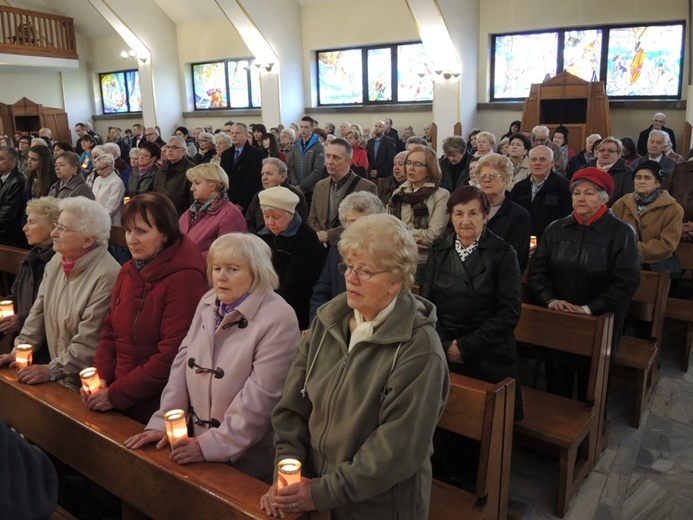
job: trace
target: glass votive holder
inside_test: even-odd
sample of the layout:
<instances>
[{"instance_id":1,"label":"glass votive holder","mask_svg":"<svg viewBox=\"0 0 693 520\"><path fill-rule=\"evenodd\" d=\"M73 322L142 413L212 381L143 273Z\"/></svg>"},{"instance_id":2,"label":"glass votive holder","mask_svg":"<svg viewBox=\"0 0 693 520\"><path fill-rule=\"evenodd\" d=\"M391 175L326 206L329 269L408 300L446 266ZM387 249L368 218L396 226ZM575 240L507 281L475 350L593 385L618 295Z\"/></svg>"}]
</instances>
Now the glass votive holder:
<instances>
[{"instance_id":1,"label":"glass votive holder","mask_svg":"<svg viewBox=\"0 0 693 520\"><path fill-rule=\"evenodd\" d=\"M301 482L301 462L295 459L287 458L288 459L283 459L278 463L277 480L277 488L280 489L289 485Z\"/></svg>"},{"instance_id":2,"label":"glass votive holder","mask_svg":"<svg viewBox=\"0 0 693 520\"><path fill-rule=\"evenodd\" d=\"M15 347L15 366L17 370L22 369L32 364L32 358L33 346L29 344L20 344Z\"/></svg>"},{"instance_id":3,"label":"glass votive holder","mask_svg":"<svg viewBox=\"0 0 693 520\"><path fill-rule=\"evenodd\" d=\"M537 245L537 237L535 236L530 236L530 247L535 248Z\"/></svg>"},{"instance_id":4,"label":"glass votive holder","mask_svg":"<svg viewBox=\"0 0 693 520\"><path fill-rule=\"evenodd\" d=\"M90 367L82 370L79 374L82 383L82 387L86 394L89 395L99 389L101 385L100 379L96 368Z\"/></svg>"},{"instance_id":5,"label":"glass votive holder","mask_svg":"<svg viewBox=\"0 0 693 520\"><path fill-rule=\"evenodd\" d=\"M181 409L175 409L169 411L164 414L166 428L166 432L171 450L174 443L178 440L187 438L188 434L186 418L185 412Z\"/></svg>"},{"instance_id":6,"label":"glass votive holder","mask_svg":"<svg viewBox=\"0 0 693 520\"><path fill-rule=\"evenodd\" d=\"M12 300L4 300L0 302L0 318L8 317L14 315L14 304Z\"/></svg>"}]
</instances>

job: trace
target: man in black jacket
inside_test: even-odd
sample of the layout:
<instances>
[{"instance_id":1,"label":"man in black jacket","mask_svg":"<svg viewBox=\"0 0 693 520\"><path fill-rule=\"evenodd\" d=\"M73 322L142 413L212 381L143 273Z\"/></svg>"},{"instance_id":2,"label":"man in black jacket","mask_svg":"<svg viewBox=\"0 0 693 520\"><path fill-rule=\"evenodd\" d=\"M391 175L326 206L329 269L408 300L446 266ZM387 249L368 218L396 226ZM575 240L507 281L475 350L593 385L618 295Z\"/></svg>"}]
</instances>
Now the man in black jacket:
<instances>
[{"instance_id":1,"label":"man in black jacket","mask_svg":"<svg viewBox=\"0 0 693 520\"><path fill-rule=\"evenodd\" d=\"M233 145L222 153L220 166L226 171L229 178L229 185L228 196L230 201L238 206L245 215L253 198L262 188L262 179L261 175L263 155L259 150L249 145L247 139L247 126L242 123L234 123L230 129L230 135Z\"/></svg>"},{"instance_id":2,"label":"man in black jacket","mask_svg":"<svg viewBox=\"0 0 693 520\"><path fill-rule=\"evenodd\" d=\"M660 130L665 132L669 135L672 147L672 150L676 151L676 141L674 132L672 129L665 127L667 119L666 114L659 112L653 116L652 124L640 133L637 144L637 153L644 156L648 153L647 147L648 139L652 130Z\"/></svg>"},{"instance_id":3,"label":"man in black jacket","mask_svg":"<svg viewBox=\"0 0 693 520\"><path fill-rule=\"evenodd\" d=\"M388 177L392 175L392 169L394 157L396 154L396 146L394 141L385 135L386 126L384 121L378 121L374 127L373 133L374 137L367 142L367 155L371 170L369 176L371 179Z\"/></svg>"},{"instance_id":4,"label":"man in black jacket","mask_svg":"<svg viewBox=\"0 0 693 520\"><path fill-rule=\"evenodd\" d=\"M22 222L25 208L24 193L25 176L18 170L18 154L13 147L0 147L0 244L23 248L27 247L25 236L22 230Z\"/></svg>"}]
</instances>

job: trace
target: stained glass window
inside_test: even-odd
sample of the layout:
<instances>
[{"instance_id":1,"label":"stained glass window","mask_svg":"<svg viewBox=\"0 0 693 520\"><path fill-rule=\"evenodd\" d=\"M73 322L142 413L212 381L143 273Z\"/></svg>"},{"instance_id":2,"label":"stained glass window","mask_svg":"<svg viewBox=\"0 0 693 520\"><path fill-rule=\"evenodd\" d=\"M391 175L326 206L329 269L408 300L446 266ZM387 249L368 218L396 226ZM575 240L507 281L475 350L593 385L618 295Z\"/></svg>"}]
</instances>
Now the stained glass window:
<instances>
[{"instance_id":1,"label":"stained glass window","mask_svg":"<svg viewBox=\"0 0 693 520\"><path fill-rule=\"evenodd\" d=\"M495 36L494 41L494 65L492 99L516 99L526 97L529 93L531 84L540 83L556 74L557 70L558 40L558 32L508 35Z\"/></svg>"},{"instance_id":2,"label":"stained glass window","mask_svg":"<svg viewBox=\"0 0 693 520\"><path fill-rule=\"evenodd\" d=\"M618 97L642 96L653 97L680 97L683 50L683 24L646 26L610 29L607 60L606 95Z\"/></svg>"},{"instance_id":3,"label":"stained glass window","mask_svg":"<svg viewBox=\"0 0 693 520\"><path fill-rule=\"evenodd\" d=\"M564 70L589 82L599 81L602 50L602 29L587 29L585 30L573 30L565 31L564 40L563 66Z\"/></svg>"},{"instance_id":4,"label":"stained glass window","mask_svg":"<svg viewBox=\"0 0 693 520\"><path fill-rule=\"evenodd\" d=\"M137 112L142 112L142 106L140 90L139 72L136 70L123 71L100 74L100 79L103 113L106 114Z\"/></svg>"},{"instance_id":5,"label":"stained glass window","mask_svg":"<svg viewBox=\"0 0 693 520\"><path fill-rule=\"evenodd\" d=\"M319 105L355 104L363 102L363 78L362 55L361 49L350 49L346 50L318 52L318 91Z\"/></svg>"},{"instance_id":6,"label":"stained glass window","mask_svg":"<svg viewBox=\"0 0 693 520\"><path fill-rule=\"evenodd\" d=\"M368 101L392 101L392 60L390 48L381 48L379 49L369 49L367 52L368 74Z\"/></svg>"},{"instance_id":7,"label":"stained glass window","mask_svg":"<svg viewBox=\"0 0 693 520\"><path fill-rule=\"evenodd\" d=\"M261 107L260 80L260 73L259 68L254 66L251 60L226 60L216 62L193 64L192 69L195 110L204 110L257 107Z\"/></svg>"},{"instance_id":8,"label":"stained glass window","mask_svg":"<svg viewBox=\"0 0 693 520\"><path fill-rule=\"evenodd\" d=\"M416 44L399 45L397 49L398 59L397 75L398 97L399 102L422 101L432 101L433 97L433 88L434 72L430 61L422 43L414 43Z\"/></svg>"}]
</instances>

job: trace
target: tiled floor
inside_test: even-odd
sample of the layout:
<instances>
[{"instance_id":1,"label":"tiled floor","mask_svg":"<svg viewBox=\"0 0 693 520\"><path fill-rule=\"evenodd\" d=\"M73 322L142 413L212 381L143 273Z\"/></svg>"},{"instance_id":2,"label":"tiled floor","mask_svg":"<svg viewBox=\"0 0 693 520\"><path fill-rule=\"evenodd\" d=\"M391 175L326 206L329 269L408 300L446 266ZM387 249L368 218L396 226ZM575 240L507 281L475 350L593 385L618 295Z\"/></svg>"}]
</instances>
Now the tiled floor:
<instances>
[{"instance_id":1,"label":"tiled floor","mask_svg":"<svg viewBox=\"0 0 693 520\"><path fill-rule=\"evenodd\" d=\"M683 340L679 329L666 323L664 345L660 379L653 398L637 430L629 425L632 405L629 396L633 388L626 383L615 385L609 398L608 415L611 428L608 446L573 500L565 520L586 520L693 519L693 365L687 374L680 370ZM514 450L510 493L511 499L526 506L525 520L555 519L553 514L556 496L557 460L528 450L519 448Z\"/></svg>"}]
</instances>

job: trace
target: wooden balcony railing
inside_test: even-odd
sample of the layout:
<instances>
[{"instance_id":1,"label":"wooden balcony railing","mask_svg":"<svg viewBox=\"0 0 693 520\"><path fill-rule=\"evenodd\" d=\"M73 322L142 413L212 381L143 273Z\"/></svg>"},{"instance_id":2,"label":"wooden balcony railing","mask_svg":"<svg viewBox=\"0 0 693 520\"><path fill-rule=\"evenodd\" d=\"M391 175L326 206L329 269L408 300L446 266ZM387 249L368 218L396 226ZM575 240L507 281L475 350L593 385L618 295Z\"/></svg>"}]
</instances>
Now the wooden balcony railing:
<instances>
[{"instance_id":1,"label":"wooden balcony railing","mask_svg":"<svg viewBox=\"0 0 693 520\"><path fill-rule=\"evenodd\" d=\"M0 53L28 55L46 57L77 59L75 31L73 19L66 17L36 11L0 6Z\"/></svg>"}]
</instances>

